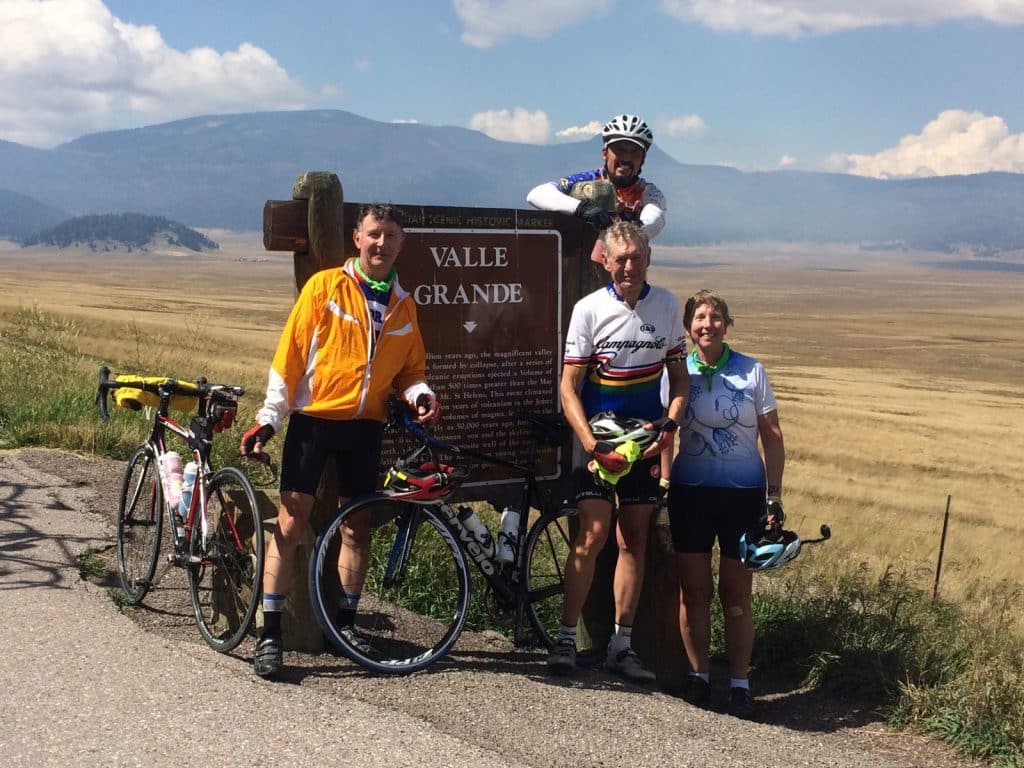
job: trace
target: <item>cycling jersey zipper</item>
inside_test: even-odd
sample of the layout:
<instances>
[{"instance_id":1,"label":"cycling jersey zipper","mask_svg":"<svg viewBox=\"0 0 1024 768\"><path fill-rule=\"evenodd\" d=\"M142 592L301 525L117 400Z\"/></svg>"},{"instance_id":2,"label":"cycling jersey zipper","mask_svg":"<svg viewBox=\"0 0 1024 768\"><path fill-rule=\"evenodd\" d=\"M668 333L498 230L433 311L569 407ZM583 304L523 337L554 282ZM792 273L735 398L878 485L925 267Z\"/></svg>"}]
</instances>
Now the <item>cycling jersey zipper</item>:
<instances>
[{"instance_id":1,"label":"cycling jersey zipper","mask_svg":"<svg viewBox=\"0 0 1024 768\"><path fill-rule=\"evenodd\" d=\"M382 319L380 332L375 341L374 336L374 327L369 305L363 296L365 313L368 323L367 330L368 356L360 396L360 401L356 413L356 417L360 417L364 411L366 400L369 390L373 363L375 359L380 341L384 334L386 324L400 305L408 296L401 296L396 301L393 307L387 311Z\"/></svg>"}]
</instances>

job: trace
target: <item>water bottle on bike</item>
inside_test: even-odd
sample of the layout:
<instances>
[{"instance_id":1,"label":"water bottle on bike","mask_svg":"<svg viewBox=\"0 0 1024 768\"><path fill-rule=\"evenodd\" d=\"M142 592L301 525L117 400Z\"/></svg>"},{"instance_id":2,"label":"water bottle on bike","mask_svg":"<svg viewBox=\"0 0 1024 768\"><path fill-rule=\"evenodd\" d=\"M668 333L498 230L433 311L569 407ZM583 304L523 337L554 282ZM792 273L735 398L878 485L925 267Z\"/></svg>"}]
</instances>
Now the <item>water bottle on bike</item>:
<instances>
[{"instance_id":1,"label":"water bottle on bike","mask_svg":"<svg viewBox=\"0 0 1024 768\"><path fill-rule=\"evenodd\" d=\"M181 458L177 452L169 451L160 456L161 476L165 500L172 508L176 508L179 504L183 479L183 472Z\"/></svg>"},{"instance_id":2,"label":"water bottle on bike","mask_svg":"<svg viewBox=\"0 0 1024 768\"><path fill-rule=\"evenodd\" d=\"M458 517L459 522L465 529L471 533L483 552L489 557L493 557L495 552L495 542L489 530L470 507L460 507Z\"/></svg>"},{"instance_id":3,"label":"water bottle on bike","mask_svg":"<svg viewBox=\"0 0 1024 768\"><path fill-rule=\"evenodd\" d=\"M518 536L519 512L513 506L506 506L502 513L498 538L496 560L503 563L509 563L515 560L518 549Z\"/></svg>"},{"instance_id":4,"label":"water bottle on bike","mask_svg":"<svg viewBox=\"0 0 1024 768\"><path fill-rule=\"evenodd\" d=\"M197 462L191 461L185 465L182 476L181 493L178 508L179 513L183 520L187 518L190 508L198 467Z\"/></svg>"}]
</instances>

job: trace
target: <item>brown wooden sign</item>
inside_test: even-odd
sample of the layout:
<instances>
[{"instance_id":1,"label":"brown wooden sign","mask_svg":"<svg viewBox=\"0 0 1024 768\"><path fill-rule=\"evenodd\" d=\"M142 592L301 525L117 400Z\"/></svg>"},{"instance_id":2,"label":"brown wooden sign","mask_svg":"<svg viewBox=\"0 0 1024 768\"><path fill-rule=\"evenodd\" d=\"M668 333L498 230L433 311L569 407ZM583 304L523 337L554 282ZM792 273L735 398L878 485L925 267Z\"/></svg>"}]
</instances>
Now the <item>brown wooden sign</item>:
<instances>
[{"instance_id":1,"label":"brown wooden sign","mask_svg":"<svg viewBox=\"0 0 1024 768\"><path fill-rule=\"evenodd\" d=\"M442 404L444 418L437 434L449 442L509 458L525 460L529 445L529 430L513 416L518 411L553 413L559 411L558 386L566 328L573 304L595 281L589 257L596 233L577 219L559 214L519 210L397 205L405 216L405 241L397 265L400 284L414 297L428 355L427 375ZM302 201L267 201L263 238L268 249L296 247L306 241ZM544 475L557 478L567 469L568 451L546 449L541 456ZM342 219L346 222L345 256L357 256L350 234L358 215L358 203L344 203ZM511 478L507 470L481 468L474 472L474 485L502 483Z\"/></svg>"}]
</instances>

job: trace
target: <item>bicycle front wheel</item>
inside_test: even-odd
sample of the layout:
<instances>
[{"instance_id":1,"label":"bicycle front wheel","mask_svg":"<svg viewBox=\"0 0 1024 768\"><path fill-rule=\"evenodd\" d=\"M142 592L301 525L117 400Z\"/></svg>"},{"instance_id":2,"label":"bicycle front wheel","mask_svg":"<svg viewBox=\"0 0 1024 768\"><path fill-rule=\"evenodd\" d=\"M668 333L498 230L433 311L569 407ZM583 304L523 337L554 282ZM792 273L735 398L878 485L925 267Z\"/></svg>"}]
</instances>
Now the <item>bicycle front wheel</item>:
<instances>
[{"instance_id":1,"label":"bicycle front wheel","mask_svg":"<svg viewBox=\"0 0 1024 768\"><path fill-rule=\"evenodd\" d=\"M123 479L118 511L117 528L117 563L120 582L130 604L137 605L145 596L153 584L161 538L164 503L156 456L152 447L146 444L138 447L130 457Z\"/></svg>"},{"instance_id":2,"label":"bicycle front wheel","mask_svg":"<svg viewBox=\"0 0 1024 768\"><path fill-rule=\"evenodd\" d=\"M565 591L564 584L565 567L578 527L578 515L575 507L566 507L560 510L545 512L532 524L526 537L523 574L527 615L541 644L548 648L553 648L561 623L561 614ZM577 663L585 667L600 660L604 648L597 648L581 621L577 636Z\"/></svg>"},{"instance_id":3,"label":"bicycle front wheel","mask_svg":"<svg viewBox=\"0 0 1024 768\"><path fill-rule=\"evenodd\" d=\"M232 466L215 471L206 488L206 509L196 514L190 537L190 561L188 568L190 595L199 631L205 642L219 652L227 652L237 647L249 630L261 597L260 587L264 560L264 539L259 509L254 490L243 472Z\"/></svg>"},{"instance_id":4,"label":"bicycle front wheel","mask_svg":"<svg viewBox=\"0 0 1024 768\"><path fill-rule=\"evenodd\" d=\"M426 668L446 654L455 643L465 623L470 601L470 575L465 553L432 507L410 504L377 494L357 499L342 508L317 541L310 564L310 590L316 615L330 643L347 657L366 668L381 674L406 674Z\"/></svg>"}]
</instances>

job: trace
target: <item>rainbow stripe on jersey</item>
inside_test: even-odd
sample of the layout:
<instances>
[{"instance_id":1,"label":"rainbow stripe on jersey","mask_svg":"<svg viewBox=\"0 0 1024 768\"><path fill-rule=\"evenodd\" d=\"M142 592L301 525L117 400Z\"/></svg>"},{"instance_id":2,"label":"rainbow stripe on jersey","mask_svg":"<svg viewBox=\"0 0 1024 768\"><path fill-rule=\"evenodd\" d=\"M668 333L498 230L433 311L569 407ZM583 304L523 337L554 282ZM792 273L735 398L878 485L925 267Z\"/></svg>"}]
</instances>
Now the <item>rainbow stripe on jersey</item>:
<instances>
[{"instance_id":1,"label":"rainbow stripe on jersey","mask_svg":"<svg viewBox=\"0 0 1024 768\"><path fill-rule=\"evenodd\" d=\"M630 308L610 283L576 302L567 332L564 364L588 368L580 394L587 418L601 411L610 410L620 416L653 419L661 417L660 381L665 362L681 359L684 347L681 318L676 297L664 289L646 285L634 307Z\"/></svg>"}]
</instances>

